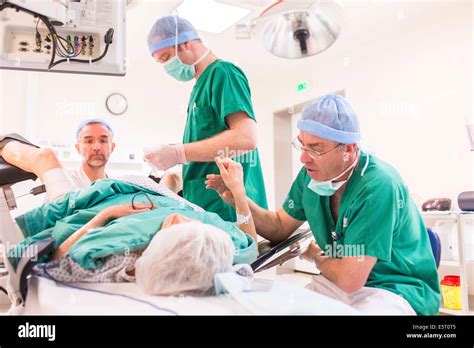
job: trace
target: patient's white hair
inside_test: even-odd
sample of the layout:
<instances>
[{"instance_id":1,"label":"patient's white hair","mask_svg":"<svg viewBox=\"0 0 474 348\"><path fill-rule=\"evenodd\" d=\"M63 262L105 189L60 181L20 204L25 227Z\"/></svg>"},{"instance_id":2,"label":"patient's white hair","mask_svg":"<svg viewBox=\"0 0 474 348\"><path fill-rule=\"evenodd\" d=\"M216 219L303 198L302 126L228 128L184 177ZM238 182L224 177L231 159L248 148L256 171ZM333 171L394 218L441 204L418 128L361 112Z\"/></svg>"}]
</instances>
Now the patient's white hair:
<instances>
[{"instance_id":1,"label":"patient's white hair","mask_svg":"<svg viewBox=\"0 0 474 348\"><path fill-rule=\"evenodd\" d=\"M235 252L235 248L230 237L222 230L214 226L197 221L179 224L161 230L157 233L136 263L136 281L139 287L147 293L155 295L175 295L179 294L208 295L213 293L214 287L214 275L221 272L228 272L232 270L233 257Z\"/></svg>"}]
</instances>

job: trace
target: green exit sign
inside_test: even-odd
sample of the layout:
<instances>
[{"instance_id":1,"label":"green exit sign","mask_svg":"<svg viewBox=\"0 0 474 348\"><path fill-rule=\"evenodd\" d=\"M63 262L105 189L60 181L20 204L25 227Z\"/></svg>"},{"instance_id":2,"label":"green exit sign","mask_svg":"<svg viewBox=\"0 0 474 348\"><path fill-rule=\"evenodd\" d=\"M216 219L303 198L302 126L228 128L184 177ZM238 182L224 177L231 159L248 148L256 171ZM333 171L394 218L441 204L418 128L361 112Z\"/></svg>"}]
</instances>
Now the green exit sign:
<instances>
[{"instance_id":1,"label":"green exit sign","mask_svg":"<svg viewBox=\"0 0 474 348\"><path fill-rule=\"evenodd\" d=\"M308 83L309 82L305 81L300 83L297 85L297 91L300 92L306 92L304 91L308 90Z\"/></svg>"}]
</instances>

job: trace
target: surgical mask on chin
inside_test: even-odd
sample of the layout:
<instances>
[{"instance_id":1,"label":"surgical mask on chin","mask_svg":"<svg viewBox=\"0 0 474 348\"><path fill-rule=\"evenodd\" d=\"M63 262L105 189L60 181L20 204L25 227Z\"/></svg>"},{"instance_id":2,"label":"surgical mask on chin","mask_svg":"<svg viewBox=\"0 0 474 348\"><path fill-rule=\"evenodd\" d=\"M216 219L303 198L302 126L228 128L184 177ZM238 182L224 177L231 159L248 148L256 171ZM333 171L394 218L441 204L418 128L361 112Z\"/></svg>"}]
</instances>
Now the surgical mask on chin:
<instances>
[{"instance_id":1,"label":"surgical mask on chin","mask_svg":"<svg viewBox=\"0 0 474 348\"><path fill-rule=\"evenodd\" d=\"M311 179L307 187L319 195L324 196L331 196L335 194L337 190L341 188L349 179L352 174L352 172L348 179L338 182L333 182L354 168L357 162L359 155L358 155L352 164L345 170L337 176L329 180L323 181L318 181Z\"/></svg>"},{"instance_id":2,"label":"surgical mask on chin","mask_svg":"<svg viewBox=\"0 0 474 348\"><path fill-rule=\"evenodd\" d=\"M211 50L207 50L194 64L186 64L181 61L178 56L178 51L176 46L176 56L174 57L164 64L164 68L167 73L172 77L179 81L183 81L184 82L192 80L195 76L196 72L195 66L201 62L208 54Z\"/></svg>"}]
</instances>

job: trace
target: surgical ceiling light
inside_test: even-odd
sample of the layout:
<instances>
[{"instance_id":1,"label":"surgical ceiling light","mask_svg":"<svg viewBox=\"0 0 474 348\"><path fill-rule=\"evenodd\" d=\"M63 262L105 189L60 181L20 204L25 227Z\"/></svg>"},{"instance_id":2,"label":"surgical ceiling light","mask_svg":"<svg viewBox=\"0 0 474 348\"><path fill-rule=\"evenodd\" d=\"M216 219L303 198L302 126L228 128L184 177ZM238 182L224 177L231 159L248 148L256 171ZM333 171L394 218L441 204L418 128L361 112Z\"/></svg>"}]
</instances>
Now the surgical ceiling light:
<instances>
[{"instance_id":1,"label":"surgical ceiling light","mask_svg":"<svg viewBox=\"0 0 474 348\"><path fill-rule=\"evenodd\" d=\"M266 49L271 53L279 57L291 59L301 58L314 55L328 49L338 38L341 32L342 14L342 6L335 1L325 0L278 0L267 8L257 17L245 24L236 26L236 36L240 38L250 38L252 29L261 22L265 21L267 22L263 32L263 42Z\"/></svg>"},{"instance_id":2,"label":"surgical ceiling light","mask_svg":"<svg viewBox=\"0 0 474 348\"><path fill-rule=\"evenodd\" d=\"M314 55L323 51L330 47L337 39L340 33L340 27L335 21L318 11L297 11L284 14L269 24L265 30L264 35L264 46L270 53L283 58L300 58Z\"/></svg>"},{"instance_id":3,"label":"surgical ceiling light","mask_svg":"<svg viewBox=\"0 0 474 348\"><path fill-rule=\"evenodd\" d=\"M175 9L178 15L190 21L196 29L213 33L221 33L246 16L251 12L249 9L222 3L212 0L185 0Z\"/></svg>"}]
</instances>

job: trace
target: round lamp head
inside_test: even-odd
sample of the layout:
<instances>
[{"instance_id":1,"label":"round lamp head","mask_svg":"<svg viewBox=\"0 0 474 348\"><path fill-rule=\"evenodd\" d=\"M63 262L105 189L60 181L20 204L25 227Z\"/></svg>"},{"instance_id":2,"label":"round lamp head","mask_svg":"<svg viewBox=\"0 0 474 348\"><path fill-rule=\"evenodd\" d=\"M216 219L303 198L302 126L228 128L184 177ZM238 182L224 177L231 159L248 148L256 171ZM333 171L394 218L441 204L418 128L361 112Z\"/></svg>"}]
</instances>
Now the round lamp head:
<instances>
[{"instance_id":1,"label":"round lamp head","mask_svg":"<svg viewBox=\"0 0 474 348\"><path fill-rule=\"evenodd\" d=\"M315 10L302 10L289 12L279 16L268 24L264 32L264 46L270 53L283 58L300 58L314 55L323 51L330 47L337 39L340 33L340 25L334 20L317 9Z\"/></svg>"}]
</instances>

